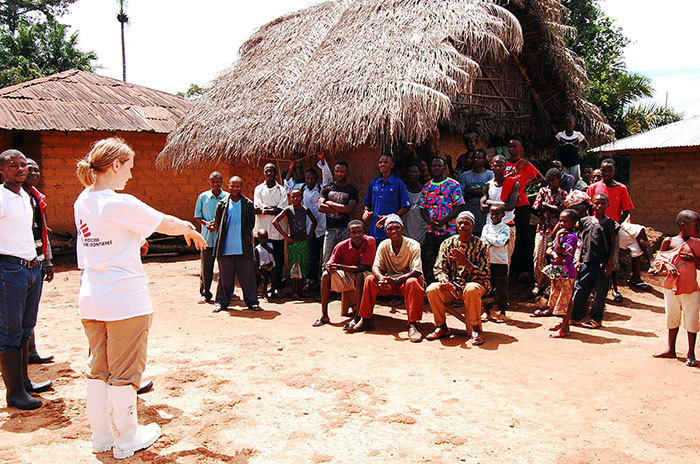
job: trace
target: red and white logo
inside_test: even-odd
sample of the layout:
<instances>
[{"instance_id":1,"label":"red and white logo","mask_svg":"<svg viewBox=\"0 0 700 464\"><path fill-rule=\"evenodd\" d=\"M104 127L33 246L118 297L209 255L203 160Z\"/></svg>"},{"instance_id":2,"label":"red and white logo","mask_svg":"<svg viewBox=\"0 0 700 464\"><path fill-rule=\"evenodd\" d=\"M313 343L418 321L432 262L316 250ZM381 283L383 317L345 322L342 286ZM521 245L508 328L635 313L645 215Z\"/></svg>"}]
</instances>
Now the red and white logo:
<instances>
[{"instance_id":1,"label":"red and white logo","mask_svg":"<svg viewBox=\"0 0 700 464\"><path fill-rule=\"evenodd\" d=\"M82 221L82 219L81 218L79 228L83 236L83 237L87 238L91 236L91 233L87 224Z\"/></svg>"}]
</instances>

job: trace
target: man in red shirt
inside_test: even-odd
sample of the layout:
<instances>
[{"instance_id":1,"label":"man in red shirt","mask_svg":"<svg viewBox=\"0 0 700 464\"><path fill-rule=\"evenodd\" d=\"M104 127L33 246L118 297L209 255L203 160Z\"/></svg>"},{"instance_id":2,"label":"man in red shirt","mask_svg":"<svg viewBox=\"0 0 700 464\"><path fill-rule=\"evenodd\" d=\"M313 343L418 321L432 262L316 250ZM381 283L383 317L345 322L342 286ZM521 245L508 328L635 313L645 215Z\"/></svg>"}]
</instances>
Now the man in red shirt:
<instances>
[{"instance_id":1,"label":"man in red shirt","mask_svg":"<svg viewBox=\"0 0 700 464\"><path fill-rule=\"evenodd\" d=\"M526 273L532 269L533 257L532 235L530 231L530 213L531 207L526 192L527 187L542 183L545 179L536 167L531 163L523 158L524 153L523 142L521 137L510 137L508 149L511 158L506 162L506 176L514 177L518 181L519 187L519 198L514 210L515 216L514 220L516 232L515 249L511 261L511 272L515 274Z\"/></svg>"},{"instance_id":2,"label":"man in red shirt","mask_svg":"<svg viewBox=\"0 0 700 464\"><path fill-rule=\"evenodd\" d=\"M599 181L589 186L586 193L592 198L599 193L603 193L607 195L609 199L609 205L605 214L619 224L623 223L629 215L630 211L634 209L627 187L623 184L614 180L616 164L612 158L607 158L602 160L600 168L603 178ZM619 244L620 236L618 233L615 245L615 258L614 271L612 274L612 295L615 302L622 302L623 298L618 289L617 272L619 269ZM641 260L641 256L636 259Z\"/></svg>"},{"instance_id":3,"label":"man in red shirt","mask_svg":"<svg viewBox=\"0 0 700 464\"><path fill-rule=\"evenodd\" d=\"M618 182L613 179L615 172L615 161L611 158L602 160L600 168L603 179L589 186L587 190L588 197L592 198L599 193L603 193L607 195L609 199L609 206L606 211L606 215L620 224L625 221L631 210L633 210L634 206L629 195L627 187L623 184Z\"/></svg>"},{"instance_id":4,"label":"man in red shirt","mask_svg":"<svg viewBox=\"0 0 700 464\"><path fill-rule=\"evenodd\" d=\"M364 234L364 224L358 220L351 220L348 225L349 239L342 241L334 248L330 258L326 264L321 280L321 304L322 314L313 324L314 328L330 323L328 312L329 295L331 291L343 292L355 290L356 294L356 301L361 302L365 276L370 274L376 251L376 243L374 238Z\"/></svg>"}]
</instances>

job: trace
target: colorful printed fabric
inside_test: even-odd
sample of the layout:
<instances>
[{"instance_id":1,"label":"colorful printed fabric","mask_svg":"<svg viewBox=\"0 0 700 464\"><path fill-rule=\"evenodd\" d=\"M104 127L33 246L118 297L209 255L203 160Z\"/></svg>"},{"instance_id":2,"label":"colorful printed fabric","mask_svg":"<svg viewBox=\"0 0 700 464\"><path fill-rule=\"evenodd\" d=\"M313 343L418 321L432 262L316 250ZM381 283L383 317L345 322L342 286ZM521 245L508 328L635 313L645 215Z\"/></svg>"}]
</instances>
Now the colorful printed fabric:
<instances>
[{"instance_id":1,"label":"colorful printed fabric","mask_svg":"<svg viewBox=\"0 0 700 464\"><path fill-rule=\"evenodd\" d=\"M448 178L441 182L437 183L432 180L424 186L418 204L419 208L427 210L429 218L440 220L446 218L453 210L456 206L465 204L462 192L458 182L452 179ZM427 231L436 235L452 235L456 233L456 222L454 219L438 228L428 223Z\"/></svg>"},{"instance_id":2,"label":"colorful printed fabric","mask_svg":"<svg viewBox=\"0 0 700 464\"><path fill-rule=\"evenodd\" d=\"M543 202L556 206L561 209L563 209L567 196L567 192L561 188L557 189L557 193L552 193L551 189L547 186L540 188L533 204L533 209L540 211L537 228L537 232L551 232L557 224L559 219L559 215L548 210L542 207Z\"/></svg>"},{"instance_id":3,"label":"colorful printed fabric","mask_svg":"<svg viewBox=\"0 0 700 464\"><path fill-rule=\"evenodd\" d=\"M308 259L307 241L296 241L287 245L287 262L291 278L302 278L306 276L307 263Z\"/></svg>"},{"instance_id":4,"label":"colorful printed fabric","mask_svg":"<svg viewBox=\"0 0 700 464\"><path fill-rule=\"evenodd\" d=\"M447 239L441 244L437 258L434 267L434 272L436 280L446 279L450 282L457 288L461 290L465 287L468 282L475 282L483 285L486 294L491 291L489 249L487 245L483 243L479 237L473 235L470 241L466 243L461 242L458 235L453 235ZM464 251L467 259L474 266L469 269L465 266L457 263L456 259L452 257L452 249L458 248Z\"/></svg>"}]
</instances>

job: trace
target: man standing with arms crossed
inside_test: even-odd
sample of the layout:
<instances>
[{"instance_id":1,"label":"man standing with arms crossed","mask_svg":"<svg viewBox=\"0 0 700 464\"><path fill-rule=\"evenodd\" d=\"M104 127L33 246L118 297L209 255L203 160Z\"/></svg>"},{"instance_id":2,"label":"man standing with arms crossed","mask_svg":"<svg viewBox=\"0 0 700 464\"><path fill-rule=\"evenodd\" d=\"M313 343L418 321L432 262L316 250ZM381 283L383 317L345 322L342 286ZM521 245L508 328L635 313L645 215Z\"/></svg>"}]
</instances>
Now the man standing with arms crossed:
<instances>
[{"instance_id":1,"label":"man standing with arms crossed","mask_svg":"<svg viewBox=\"0 0 700 464\"><path fill-rule=\"evenodd\" d=\"M325 267L336 245L350 236L347 229L350 219L350 215L354 209L358 198L358 192L355 187L347 183L348 164L343 161L339 161L334 167L334 182L331 184L322 188L319 204L318 211L326 214L326 232L324 240L323 257L322 265Z\"/></svg>"}]
</instances>

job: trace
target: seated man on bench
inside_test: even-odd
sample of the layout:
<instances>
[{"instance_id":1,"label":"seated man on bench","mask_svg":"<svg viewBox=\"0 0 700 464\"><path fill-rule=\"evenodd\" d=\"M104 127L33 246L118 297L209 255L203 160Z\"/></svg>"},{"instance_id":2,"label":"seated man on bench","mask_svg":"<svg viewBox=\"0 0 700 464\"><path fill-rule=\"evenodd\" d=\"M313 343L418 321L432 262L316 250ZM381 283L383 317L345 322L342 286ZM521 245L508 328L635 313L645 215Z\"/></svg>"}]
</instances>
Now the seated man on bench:
<instances>
[{"instance_id":1,"label":"seated man on bench","mask_svg":"<svg viewBox=\"0 0 700 464\"><path fill-rule=\"evenodd\" d=\"M366 277L359 313L360 318L347 329L348 333L370 330L374 330L373 311L377 295L400 295L404 297L408 319L408 337L411 342L421 342L422 336L418 330L416 324L421 319L423 310L425 282L422 273L421 247L416 240L403 236L404 226L400 217L395 214L386 215L385 224L386 233L389 239L384 241L378 246L371 274Z\"/></svg>"},{"instance_id":2,"label":"seated man on bench","mask_svg":"<svg viewBox=\"0 0 700 464\"><path fill-rule=\"evenodd\" d=\"M488 247L476 236L471 234L476 222L471 212L466 211L459 214L457 218L457 235L452 236L443 242L440 247L434 268L434 273L437 280L429 286L426 292L434 316L436 329L425 338L431 341L451 335L446 322L445 312L450 310L447 305L452 302L463 301L465 309L465 323L471 334L472 345L479 345L483 344L480 313L482 296L491 290L489 254Z\"/></svg>"},{"instance_id":3,"label":"seated man on bench","mask_svg":"<svg viewBox=\"0 0 700 464\"><path fill-rule=\"evenodd\" d=\"M321 280L321 305L322 315L312 324L315 328L331 322L327 311L331 290L342 293L351 292L356 293L352 301L361 302L364 281L365 277L370 274L370 270L375 257L376 246L374 237L364 234L364 224L358 220L351 220L348 225L349 238L336 245L328 261L325 265ZM353 324L352 320L346 327Z\"/></svg>"}]
</instances>

